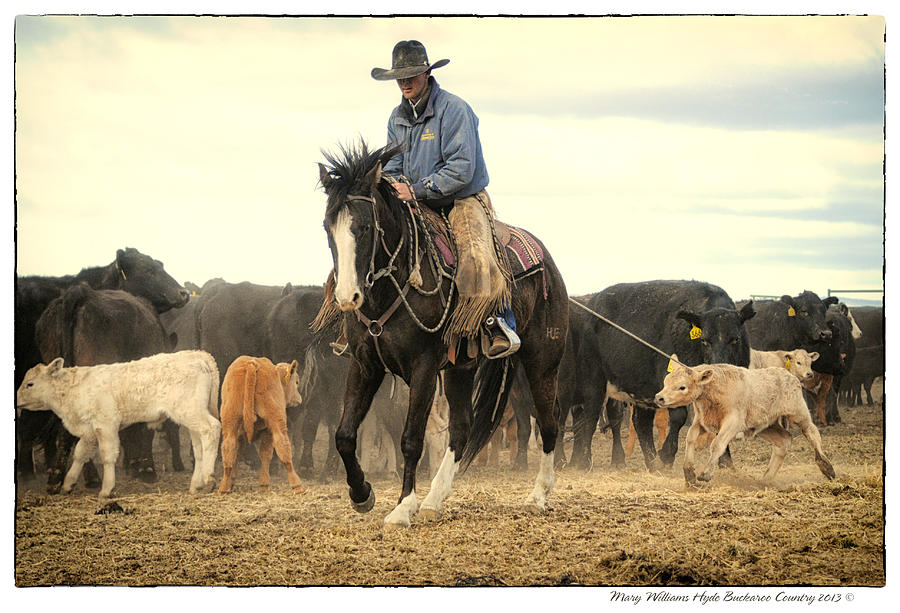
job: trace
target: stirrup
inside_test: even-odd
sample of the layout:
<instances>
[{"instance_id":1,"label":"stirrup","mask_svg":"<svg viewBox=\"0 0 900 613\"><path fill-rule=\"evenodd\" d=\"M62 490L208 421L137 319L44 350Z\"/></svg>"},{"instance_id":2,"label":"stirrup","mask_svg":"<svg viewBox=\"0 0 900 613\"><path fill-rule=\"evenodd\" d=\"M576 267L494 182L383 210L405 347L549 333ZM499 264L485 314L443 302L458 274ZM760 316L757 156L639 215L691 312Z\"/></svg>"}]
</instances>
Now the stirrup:
<instances>
[{"instance_id":1,"label":"stirrup","mask_svg":"<svg viewBox=\"0 0 900 613\"><path fill-rule=\"evenodd\" d=\"M510 343L510 347L504 352L494 356L487 355L490 343L485 343L483 350L484 355L489 359L498 359L508 357L517 351L521 345L521 341L516 332L511 329L502 317L490 317L485 321L486 326L492 326L496 324L497 326Z\"/></svg>"}]
</instances>

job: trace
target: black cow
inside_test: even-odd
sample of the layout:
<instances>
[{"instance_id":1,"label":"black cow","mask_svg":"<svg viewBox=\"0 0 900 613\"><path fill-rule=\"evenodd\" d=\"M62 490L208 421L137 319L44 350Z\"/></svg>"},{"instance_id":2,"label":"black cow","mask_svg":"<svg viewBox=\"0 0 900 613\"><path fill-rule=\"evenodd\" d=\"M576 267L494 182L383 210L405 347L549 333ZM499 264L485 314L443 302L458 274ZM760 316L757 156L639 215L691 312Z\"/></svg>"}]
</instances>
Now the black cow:
<instances>
[{"instance_id":1,"label":"black cow","mask_svg":"<svg viewBox=\"0 0 900 613\"><path fill-rule=\"evenodd\" d=\"M861 388L865 388L869 406L873 403L871 392L872 384L876 378L884 376L884 307L853 307L853 316L862 333L861 337L856 340L857 356L853 368L849 373L843 389L847 396L847 403L854 407L861 402L862 395Z\"/></svg>"},{"instance_id":2,"label":"black cow","mask_svg":"<svg viewBox=\"0 0 900 613\"><path fill-rule=\"evenodd\" d=\"M154 308L149 301L120 290L95 290L85 283L80 283L68 289L48 305L36 324L35 337L44 364L60 356L69 366L88 366L130 361L172 350L175 340L167 335ZM125 466L144 481L153 482L156 478L152 455L153 432L143 424L135 424L122 430L121 437L125 451ZM61 428L57 440L56 455L48 464L48 491L55 494L61 485L75 437ZM177 427L171 423L166 429L172 451L174 468L182 470Z\"/></svg>"},{"instance_id":3,"label":"black cow","mask_svg":"<svg viewBox=\"0 0 900 613\"><path fill-rule=\"evenodd\" d=\"M668 354L676 353L684 364L728 363L747 367L749 363L750 344L744 325L754 314L752 302L739 311L727 293L717 286L697 281L650 281L615 285L589 297L586 306ZM656 458L652 429L655 412L654 396L662 386L669 360L590 314L574 315L581 307L570 305L570 323L576 321L584 336L572 357L576 366L575 376L560 381L560 400L574 406L580 393L584 406L583 417L578 418L572 460L576 466L590 466L590 442L602 409L608 383L611 397L634 402L633 420L648 469L654 467ZM658 456L661 461L670 467L678 450L678 434L687 417L686 406L670 410L669 434ZM609 426L613 429L613 464L619 466L624 464L624 452L618 430L621 419L621 404L608 417Z\"/></svg>"},{"instance_id":4,"label":"black cow","mask_svg":"<svg viewBox=\"0 0 900 613\"><path fill-rule=\"evenodd\" d=\"M41 355L35 340L36 323L50 302L74 284L83 282L95 289L119 289L148 300L158 313L184 305L188 299L188 293L165 271L162 263L132 248L118 250L114 261L105 266L82 269L78 274L59 277L31 276L16 276L15 299L15 386L19 386L26 372L41 361ZM16 420L17 472L24 479L34 478L32 448L36 442L44 445L45 457L55 455L55 442L49 438L59 432L60 422L51 412L34 412L25 410Z\"/></svg>"},{"instance_id":5,"label":"black cow","mask_svg":"<svg viewBox=\"0 0 900 613\"><path fill-rule=\"evenodd\" d=\"M819 357L812 365L814 371L823 375L831 377L830 386L826 391L824 413L825 425L841 422L837 406L837 396L842 389L844 378L852 369L855 361L856 347L852 334L852 324L847 315L848 311L845 305L830 305L826 312L826 323L832 333L830 338L814 344L814 350L819 353ZM815 401L822 402L821 398L813 399L808 392L806 395L808 404L815 408ZM821 416L814 411L814 417L821 422Z\"/></svg>"},{"instance_id":6,"label":"black cow","mask_svg":"<svg viewBox=\"0 0 900 613\"><path fill-rule=\"evenodd\" d=\"M838 302L837 297L829 297L824 300L811 291L805 291L794 298L784 294L779 301L766 300L754 302L754 306L757 316L746 325L752 348L763 351L804 349L813 352L816 343L829 340L832 333L825 320L827 306Z\"/></svg>"},{"instance_id":7,"label":"black cow","mask_svg":"<svg viewBox=\"0 0 900 613\"><path fill-rule=\"evenodd\" d=\"M848 375L842 388L842 392L846 393L847 403L851 406L856 406L862 403L862 390L866 390L866 404L873 405L872 386L877 377L883 377L885 370L884 345L871 346L859 348L856 353L856 357L853 366Z\"/></svg>"}]
</instances>

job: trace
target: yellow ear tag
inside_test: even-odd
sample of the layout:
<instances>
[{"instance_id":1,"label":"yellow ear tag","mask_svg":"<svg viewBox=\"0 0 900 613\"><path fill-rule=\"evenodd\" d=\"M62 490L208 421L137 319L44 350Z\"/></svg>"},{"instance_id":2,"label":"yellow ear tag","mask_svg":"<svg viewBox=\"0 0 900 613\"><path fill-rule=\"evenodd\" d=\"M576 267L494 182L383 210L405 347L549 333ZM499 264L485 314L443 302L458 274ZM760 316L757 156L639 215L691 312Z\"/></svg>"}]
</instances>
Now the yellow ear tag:
<instances>
[{"instance_id":1,"label":"yellow ear tag","mask_svg":"<svg viewBox=\"0 0 900 613\"><path fill-rule=\"evenodd\" d=\"M667 367L667 372L671 373L674 369L674 364L671 359L670 360Z\"/></svg>"},{"instance_id":2,"label":"yellow ear tag","mask_svg":"<svg viewBox=\"0 0 900 613\"><path fill-rule=\"evenodd\" d=\"M290 371L289 371L285 374L284 378L284 382L287 383L289 381L290 375Z\"/></svg>"},{"instance_id":3,"label":"yellow ear tag","mask_svg":"<svg viewBox=\"0 0 900 613\"><path fill-rule=\"evenodd\" d=\"M792 369L791 368L791 362L790 357L786 357L785 360L785 368L788 370Z\"/></svg>"},{"instance_id":4,"label":"yellow ear tag","mask_svg":"<svg viewBox=\"0 0 900 613\"><path fill-rule=\"evenodd\" d=\"M693 325L690 331L690 339L693 340L700 338L702 331L700 328L695 325Z\"/></svg>"},{"instance_id":5,"label":"yellow ear tag","mask_svg":"<svg viewBox=\"0 0 900 613\"><path fill-rule=\"evenodd\" d=\"M788 311L788 315L789 317L793 317L796 316L796 313L793 307L789 307Z\"/></svg>"}]
</instances>

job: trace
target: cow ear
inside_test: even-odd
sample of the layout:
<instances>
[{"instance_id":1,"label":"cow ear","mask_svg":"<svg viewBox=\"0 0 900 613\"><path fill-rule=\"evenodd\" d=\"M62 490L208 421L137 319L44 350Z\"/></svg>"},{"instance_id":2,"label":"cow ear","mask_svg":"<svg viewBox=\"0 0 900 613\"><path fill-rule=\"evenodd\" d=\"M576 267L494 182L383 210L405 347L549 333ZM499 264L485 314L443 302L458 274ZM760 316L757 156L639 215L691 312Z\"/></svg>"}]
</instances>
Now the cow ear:
<instances>
[{"instance_id":1,"label":"cow ear","mask_svg":"<svg viewBox=\"0 0 900 613\"><path fill-rule=\"evenodd\" d=\"M697 378L697 382L703 385L707 384L711 382L715 373L714 369L710 368L706 368L698 372Z\"/></svg>"},{"instance_id":2,"label":"cow ear","mask_svg":"<svg viewBox=\"0 0 900 613\"><path fill-rule=\"evenodd\" d=\"M326 193L332 184L333 180L330 174L326 168L323 164L319 163L320 182L325 190L326 190Z\"/></svg>"},{"instance_id":3,"label":"cow ear","mask_svg":"<svg viewBox=\"0 0 900 613\"><path fill-rule=\"evenodd\" d=\"M739 314L742 323L747 321L751 319L755 316L756 312L753 307L753 301L750 301L742 307Z\"/></svg>"},{"instance_id":4,"label":"cow ear","mask_svg":"<svg viewBox=\"0 0 900 613\"><path fill-rule=\"evenodd\" d=\"M792 297L788 295L783 295L780 300L782 302L788 305L789 306L794 307L796 306Z\"/></svg>"},{"instance_id":5,"label":"cow ear","mask_svg":"<svg viewBox=\"0 0 900 613\"><path fill-rule=\"evenodd\" d=\"M808 354L812 362L814 362L819 359L820 355L818 352L812 352Z\"/></svg>"},{"instance_id":6,"label":"cow ear","mask_svg":"<svg viewBox=\"0 0 900 613\"><path fill-rule=\"evenodd\" d=\"M835 304L840 300L835 296L830 296L821 301L821 302L827 307L833 304Z\"/></svg>"},{"instance_id":7,"label":"cow ear","mask_svg":"<svg viewBox=\"0 0 900 613\"><path fill-rule=\"evenodd\" d=\"M292 361L290 365L290 372L292 376L298 370L299 366L299 364L297 360L292 360Z\"/></svg>"},{"instance_id":8,"label":"cow ear","mask_svg":"<svg viewBox=\"0 0 900 613\"><path fill-rule=\"evenodd\" d=\"M49 363L47 370L48 374L54 375L62 371L64 361L62 357L58 357Z\"/></svg>"},{"instance_id":9,"label":"cow ear","mask_svg":"<svg viewBox=\"0 0 900 613\"><path fill-rule=\"evenodd\" d=\"M676 318L682 319L695 326L701 327L701 319L699 315L690 311L683 310L679 310L676 315Z\"/></svg>"}]
</instances>

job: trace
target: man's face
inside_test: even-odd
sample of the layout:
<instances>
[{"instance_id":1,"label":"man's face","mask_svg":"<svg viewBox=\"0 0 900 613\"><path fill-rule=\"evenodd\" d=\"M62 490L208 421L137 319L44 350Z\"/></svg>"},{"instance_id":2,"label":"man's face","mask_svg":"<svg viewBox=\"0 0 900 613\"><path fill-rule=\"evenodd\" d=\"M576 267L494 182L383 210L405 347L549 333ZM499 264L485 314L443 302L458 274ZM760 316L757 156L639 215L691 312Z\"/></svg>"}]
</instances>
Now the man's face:
<instances>
[{"instance_id":1,"label":"man's face","mask_svg":"<svg viewBox=\"0 0 900 613\"><path fill-rule=\"evenodd\" d=\"M410 100L414 103L418 102L421 98L425 91L428 78L427 72L417 76L405 79L397 79L397 83L405 99Z\"/></svg>"}]
</instances>

